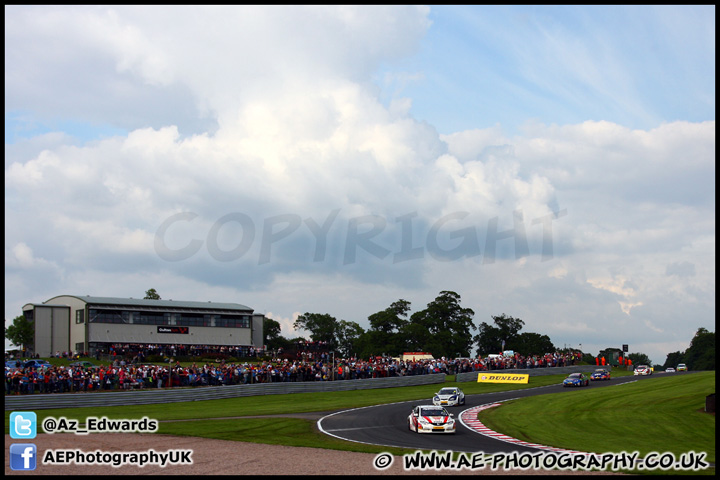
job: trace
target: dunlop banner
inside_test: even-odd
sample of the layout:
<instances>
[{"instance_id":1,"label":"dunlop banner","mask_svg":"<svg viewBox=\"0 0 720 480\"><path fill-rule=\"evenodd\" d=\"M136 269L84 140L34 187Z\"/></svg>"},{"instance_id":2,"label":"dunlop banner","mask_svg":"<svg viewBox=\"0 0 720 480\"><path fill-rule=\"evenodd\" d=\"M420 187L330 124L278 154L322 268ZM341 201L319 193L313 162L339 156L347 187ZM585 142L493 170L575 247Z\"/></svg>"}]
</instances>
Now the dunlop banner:
<instances>
[{"instance_id":1,"label":"dunlop banner","mask_svg":"<svg viewBox=\"0 0 720 480\"><path fill-rule=\"evenodd\" d=\"M477 382L502 383L528 383L529 379L529 374L518 374L496 373L479 373Z\"/></svg>"}]
</instances>

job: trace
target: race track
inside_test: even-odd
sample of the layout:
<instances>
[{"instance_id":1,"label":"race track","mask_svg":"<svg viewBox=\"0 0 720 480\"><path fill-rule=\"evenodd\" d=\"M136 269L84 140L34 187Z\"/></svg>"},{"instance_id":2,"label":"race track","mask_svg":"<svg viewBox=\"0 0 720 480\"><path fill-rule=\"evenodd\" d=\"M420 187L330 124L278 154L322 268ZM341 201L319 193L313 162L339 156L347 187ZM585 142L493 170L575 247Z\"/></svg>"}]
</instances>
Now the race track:
<instances>
[{"instance_id":1,"label":"race track","mask_svg":"<svg viewBox=\"0 0 720 480\"><path fill-rule=\"evenodd\" d=\"M408 429L407 418L414 405L422 404L432 404L431 398L426 401L418 400L367 407L342 411L328 415L317 421L318 428L324 433L344 440L382 446L441 451L450 450L458 452L476 452L480 451L490 454L510 452L538 452L537 448L511 443L482 434L458 421L456 434L418 434ZM459 420L462 412L474 407L507 400L545 394L561 393L571 394L575 391L583 391L587 389L604 388L647 379L654 376L629 376L614 378L608 381L596 381L585 387L564 387L560 384L514 391L483 394L466 395L466 405L447 408Z\"/></svg>"}]
</instances>

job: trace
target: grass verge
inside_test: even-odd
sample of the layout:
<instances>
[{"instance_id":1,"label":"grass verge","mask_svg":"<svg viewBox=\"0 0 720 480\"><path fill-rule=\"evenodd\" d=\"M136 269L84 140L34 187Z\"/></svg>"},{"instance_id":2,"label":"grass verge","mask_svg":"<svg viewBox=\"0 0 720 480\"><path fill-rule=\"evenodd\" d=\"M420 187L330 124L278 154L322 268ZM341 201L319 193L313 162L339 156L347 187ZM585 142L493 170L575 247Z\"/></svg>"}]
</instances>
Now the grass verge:
<instances>
[{"instance_id":1,"label":"grass verge","mask_svg":"<svg viewBox=\"0 0 720 480\"><path fill-rule=\"evenodd\" d=\"M484 410L479 415L479 419L490 428L515 438L550 446L599 453L630 452L638 451L642 457L652 452L671 452L677 456L689 452L706 452L708 462L715 463L715 416L704 412L705 396L715 392L715 372L697 372L690 375L677 375L645 379L640 382L593 390L574 389L558 394L542 395L505 402L501 407Z\"/></svg>"},{"instance_id":2,"label":"grass verge","mask_svg":"<svg viewBox=\"0 0 720 480\"><path fill-rule=\"evenodd\" d=\"M714 417L698 411L704 404L704 397L715 390L714 372L693 372L693 374L654 378L632 384L599 389L574 389L558 394L546 395L508 402L503 407L483 411L481 419L489 427L520 439L548 445L593 452L669 452L704 451L708 453L707 460L714 463L715 451ZM113 407L37 410L38 424L47 416L76 419L83 423L88 416L115 418L140 418L144 416L161 421L159 434L210 438L237 441L376 453L387 452L399 455L413 451L341 441L318 432L314 421L295 418L232 418L239 417L330 411L411 400L426 400L442 386L459 385L468 395L560 384L565 375L533 376L529 385L493 384L471 382L359 391L274 395L167 404ZM10 412L5 412L5 431L7 435ZM613 371L613 376L625 376L627 371ZM181 420L204 419L200 423Z\"/></svg>"}]
</instances>

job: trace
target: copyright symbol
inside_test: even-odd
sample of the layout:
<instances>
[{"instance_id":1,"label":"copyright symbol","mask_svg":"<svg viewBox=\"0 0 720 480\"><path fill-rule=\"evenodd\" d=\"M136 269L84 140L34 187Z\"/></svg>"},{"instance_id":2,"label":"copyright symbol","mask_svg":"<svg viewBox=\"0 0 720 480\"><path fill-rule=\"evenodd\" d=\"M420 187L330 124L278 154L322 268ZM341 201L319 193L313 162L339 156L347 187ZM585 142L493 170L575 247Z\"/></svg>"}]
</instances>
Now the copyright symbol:
<instances>
[{"instance_id":1,"label":"copyright symbol","mask_svg":"<svg viewBox=\"0 0 720 480\"><path fill-rule=\"evenodd\" d=\"M42 426L45 432L48 433L53 433L56 427L56 420L53 418L49 417L44 420Z\"/></svg>"},{"instance_id":2,"label":"copyright symbol","mask_svg":"<svg viewBox=\"0 0 720 480\"><path fill-rule=\"evenodd\" d=\"M393 461L393 456L388 453L381 453L375 457L374 462L374 468L381 470L386 469L392 465Z\"/></svg>"}]
</instances>

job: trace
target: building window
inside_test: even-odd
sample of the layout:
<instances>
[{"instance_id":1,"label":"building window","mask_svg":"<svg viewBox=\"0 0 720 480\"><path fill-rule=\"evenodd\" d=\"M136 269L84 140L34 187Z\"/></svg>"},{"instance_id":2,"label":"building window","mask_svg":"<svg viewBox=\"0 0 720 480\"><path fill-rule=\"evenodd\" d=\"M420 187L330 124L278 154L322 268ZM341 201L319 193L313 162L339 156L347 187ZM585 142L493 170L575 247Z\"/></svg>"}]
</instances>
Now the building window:
<instances>
[{"instance_id":1,"label":"building window","mask_svg":"<svg viewBox=\"0 0 720 480\"><path fill-rule=\"evenodd\" d=\"M251 319L250 315L228 314L176 313L95 309L88 309L88 323L97 323L131 324L140 325L170 325L198 327L251 328ZM84 323L84 311L77 311L76 323ZM174 323L170 320L174 317Z\"/></svg>"},{"instance_id":2,"label":"building window","mask_svg":"<svg viewBox=\"0 0 720 480\"><path fill-rule=\"evenodd\" d=\"M182 314L176 314L177 325L182 326L211 327L242 328L250 328L250 317L247 315L224 315L220 314L208 315L184 313Z\"/></svg>"},{"instance_id":3,"label":"building window","mask_svg":"<svg viewBox=\"0 0 720 480\"><path fill-rule=\"evenodd\" d=\"M117 310L107 310L89 309L89 323L113 323L118 324L125 323L129 323L126 315L123 315L123 313L128 313Z\"/></svg>"},{"instance_id":4,"label":"building window","mask_svg":"<svg viewBox=\"0 0 720 480\"><path fill-rule=\"evenodd\" d=\"M77 310L76 313L76 324L80 324L84 323L84 310Z\"/></svg>"},{"instance_id":5,"label":"building window","mask_svg":"<svg viewBox=\"0 0 720 480\"><path fill-rule=\"evenodd\" d=\"M163 313L147 312L134 312L133 317L133 324L150 325L169 325L169 316Z\"/></svg>"},{"instance_id":6,"label":"building window","mask_svg":"<svg viewBox=\"0 0 720 480\"><path fill-rule=\"evenodd\" d=\"M215 326L221 327L242 328L250 328L250 317L246 315L218 315L215 321Z\"/></svg>"},{"instance_id":7,"label":"building window","mask_svg":"<svg viewBox=\"0 0 720 480\"><path fill-rule=\"evenodd\" d=\"M176 314L176 324L179 326L188 326L207 327L211 326L211 316L209 315L183 313L181 314Z\"/></svg>"}]
</instances>

